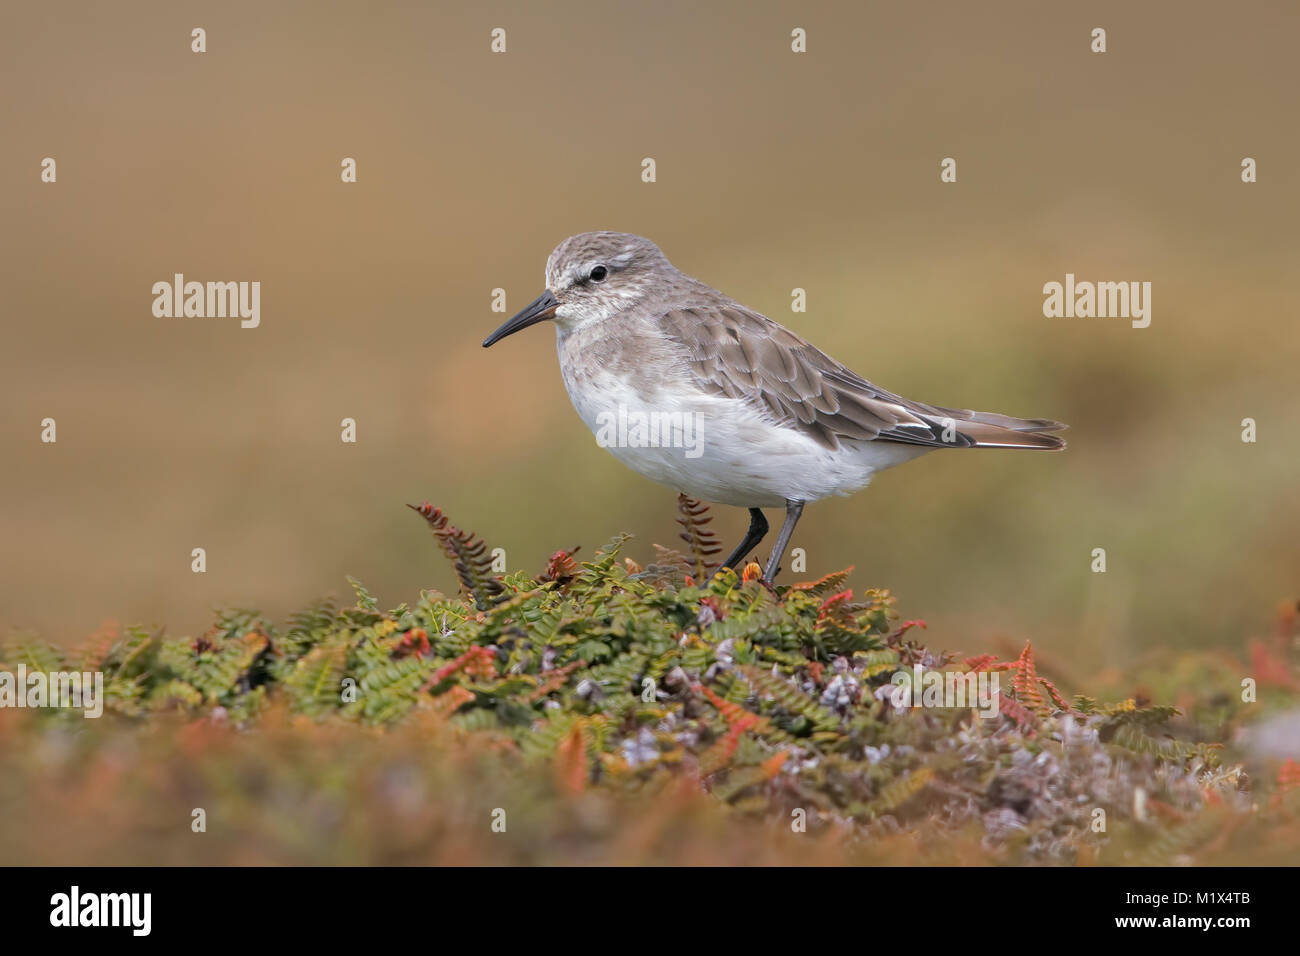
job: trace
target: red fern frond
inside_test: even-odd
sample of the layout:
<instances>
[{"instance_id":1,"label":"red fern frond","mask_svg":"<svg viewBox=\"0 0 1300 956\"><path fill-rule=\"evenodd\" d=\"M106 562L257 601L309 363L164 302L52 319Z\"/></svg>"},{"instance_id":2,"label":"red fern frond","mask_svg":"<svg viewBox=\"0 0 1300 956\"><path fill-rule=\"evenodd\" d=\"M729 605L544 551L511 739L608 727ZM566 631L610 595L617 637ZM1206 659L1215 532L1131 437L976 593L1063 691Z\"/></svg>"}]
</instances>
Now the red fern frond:
<instances>
[{"instance_id":1,"label":"red fern frond","mask_svg":"<svg viewBox=\"0 0 1300 956\"><path fill-rule=\"evenodd\" d=\"M1034 710L1040 710L1044 705L1043 698L1038 688L1038 678L1035 666L1031 642L1027 642L1017 662L1016 673L1013 679L1013 687L1018 701L1024 705Z\"/></svg>"},{"instance_id":2,"label":"red fern frond","mask_svg":"<svg viewBox=\"0 0 1300 956\"><path fill-rule=\"evenodd\" d=\"M492 573L492 557L484 541L451 525L442 511L425 502L422 506L408 505L425 519L443 551L452 565L461 586L472 598L480 611L487 609L504 594L504 587L498 577Z\"/></svg>"},{"instance_id":3,"label":"red fern frond","mask_svg":"<svg viewBox=\"0 0 1300 956\"><path fill-rule=\"evenodd\" d=\"M676 520L683 528L679 536L689 547L691 569L696 580L700 582L706 581L718 564L712 557L722 550L716 531L706 527L713 519L707 504L680 493L678 499L679 516Z\"/></svg>"},{"instance_id":4,"label":"red fern frond","mask_svg":"<svg viewBox=\"0 0 1300 956\"><path fill-rule=\"evenodd\" d=\"M765 780L771 780L780 774L789 755L789 750L780 750L761 764L762 778Z\"/></svg>"},{"instance_id":5,"label":"red fern frond","mask_svg":"<svg viewBox=\"0 0 1300 956\"><path fill-rule=\"evenodd\" d=\"M891 645L896 643L910 630L915 627L919 627L924 630L929 628L926 621L922 619L915 619L903 622L899 627L888 636L887 641Z\"/></svg>"},{"instance_id":6,"label":"red fern frond","mask_svg":"<svg viewBox=\"0 0 1300 956\"><path fill-rule=\"evenodd\" d=\"M407 631L399 641L392 652L394 658L404 657L414 652L419 656L424 656L432 651L426 630L422 628L415 628Z\"/></svg>"},{"instance_id":7,"label":"red fern frond","mask_svg":"<svg viewBox=\"0 0 1300 956\"><path fill-rule=\"evenodd\" d=\"M705 753L700 759L700 771L703 776L709 776L723 769L731 763L740 744L743 734L752 728L757 721L756 715L746 713L749 720L744 720L730 727L726 735Z\"/></svg>"},{"instance_id":8,"label":"red fern frond","mask_svg":"<svg viewBox=\"0 0 1300 956\"><path fill-rule=\"evenodd\" d=\"M461 707L475 698L474 693L462 686L456 685L446 692L435 697L429 706L429 712L433 714L436 719L445 720L450 717Z\"/></svg>"},{"instance_id":9,"label":"red fern frond","mask_svg":"<svg viewBox=\"0 0 1300 956\"><path fill-rule=\"evenodd\" d=\"M701 684L696 684L694 688L698 692L702 692L722 715L728 725L733 731L738 727L745 729L752 729L765 728L768 720L747 710L737 703L725 699L719 696L709 688Z\"/></svg>"},{"instance_id":10,"label":"red fern frond","mask_svg":"<svg viewBox=\"0 0 1300 956\"><path fill-rule=\"evenodd\" d=\"M1300 763L1294 759L1287 759L1278 770L1277 779L1278 789L1284 793L1300 787Z\"/></svg>"},{"instance_id":11,"label":"red fern frond","mask_svg":"<svg viewBox=\"0 0 1300 956\"><path fill-rule=\"evenodd\" d=\"M583 660L577 660L550 671L546 671L538 676L543 679L534 690L528 692L523 699L528 703L533 703L564 686L567 682L570 674L586 664Z\"/></svg>"},{"instance_id":12,"label":"red fern frond","mask_svg":"<svg viewBox=\"0 0 1300 956\"><path fill-rule=\"evenodd\" d=\"M1000 691L999 696L998 713L1011 719L1020 730L1032 738L1035 734L1033 728L1035 721L1035 717L1033 713L1005 691Z\"/></svg>"},{"instance_id":13,"label":"red fern frond","mask_svg":"<svg viewBox=\"0 0 1300 956\"><path fill-rule=\"evenodd\" d=\"M1074 713L1072 706L1064 697L1050 680L1039 676L1038 682L1046 689L1051 700L1058 710L1068 713Z\"/></svg>"},{"instance_id":14,"label":"red fern frond","mask_svg":"<svg viewBox=\"0 0 1300 956\"><path fill-rule=\"evenodd\" d=\"M853 565L843 570L829 573L814 581L797 583L791 586L788 593L801 592L807 592L818 597L832 593L839 589L853 570Z\"/></svg>"},{"instance_id":15,"label":"red fern frond","mask_svg":"<svg viewBox=\"0 0 1300 956\"><path fill-rule=\"evenodd\" d=\"M985 671L992 672L1003 672L1017 669L1017 662L1013 661L1007 662L999 661L995 655L988 654L965 658L964 665L967 670L977 672Z\"/></svg>"},{"instance_id":16,"label":"red fern frond","mask_svg":"<svg viewBox=\"0 0 1300 956\"><path fill-rule=\"evenodd\" d=\"M581 546L576 546L572 549L557 551L550 556L545 569L539 579L544 582L549 581L557 582L561 587L567 586L581 572L581 568L573 558Z\"/></svg>"},{"instance_id":17,"label":"red fern frond","mask_svg":"<svg viewBox=\"0 0 1300 956\"><path fill-rule=\"evenodd\" d=\"M825 620L838 620L842 622L846 609L847 602L852 596L852 591L849 589L830 596L819 606L817 620L818 625Z\"/></svg>"},{"instance_id":18,"label":"red fern frond","mask_svg":"<svg viewBox=\"0 0 1300 956\"><path fill-rule=\"evenodd\" d=\"M467 676L488 679L496 676L496 660L494 652L490 648L473 645L470 649L449 663L435 671L421 689L425 690L435 687L454 674L462 672Z\"/></svg>"},{"instance_id":19,"label":"red fern frond","mask_svg":"<svg viewBox=\"0 0 1300 956\"><path fill-rule=\"evenodd\" d=\"M1278 648L1283 642L1279 640L1268 642L1256 639L1250 642L1249 649L1251 664L1257 683L1261 686L1275 686L1295 690L1300 688L1300 682L1293 673L1284 652Z\"/></svg>"},{"instance_id":20,"label":"red fern frond","mask_svg":"<svg viewBox=\"0 0 1300 956\"><path fill-rule=\"evenodd\" d=\"M557 746L555 755L557 776L561 788L570 793L578 793L584 789L590 776L588 749L587 718L578 718L568 733L561 740Z\"/></svg>"}]
</instances>

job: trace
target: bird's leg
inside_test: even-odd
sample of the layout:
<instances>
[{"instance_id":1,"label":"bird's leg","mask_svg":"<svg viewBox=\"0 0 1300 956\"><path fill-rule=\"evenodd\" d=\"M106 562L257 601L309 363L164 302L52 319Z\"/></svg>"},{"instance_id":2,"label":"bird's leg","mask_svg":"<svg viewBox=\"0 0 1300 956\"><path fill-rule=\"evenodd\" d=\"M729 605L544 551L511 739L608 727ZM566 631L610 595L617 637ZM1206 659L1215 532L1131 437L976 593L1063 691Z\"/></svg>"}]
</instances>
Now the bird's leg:
<instances>
[{"instance_id":1,"label":"bird's leg","mask_svg":"<svg viewBox=\"0 0 1300 956\"><path fill-rule=\"evenodd\" d=\"M773 581L781 560L797 523L801 515L804 503L802 501L786 500L786 517L777 539L776 545L765 570L764 577L769 583Z\"/></svg>"},{"instance_id":2,"label":"bird's leg","mask_svg":"<svg viewBox=\"0 0 1300 956\"><path fill-rule=\"evenodd\" d=\"M722 565L737 571L737 563L747 556L761 541L769 530L769 525L761 510L757 508L749 508L750 522L749 528L743 540Z\"/></svg>"}]
</instances>

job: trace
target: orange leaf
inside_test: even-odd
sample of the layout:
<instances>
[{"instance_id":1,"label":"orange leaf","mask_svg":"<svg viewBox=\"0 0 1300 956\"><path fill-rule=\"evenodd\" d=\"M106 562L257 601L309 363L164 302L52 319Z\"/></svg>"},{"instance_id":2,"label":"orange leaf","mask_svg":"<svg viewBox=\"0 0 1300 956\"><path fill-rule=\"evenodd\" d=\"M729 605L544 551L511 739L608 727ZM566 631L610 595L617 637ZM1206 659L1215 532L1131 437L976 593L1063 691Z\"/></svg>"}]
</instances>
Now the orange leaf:
<instances>
[{"instance_id":1,"label":"orange leaf","mask_svg":"<svg viewBox=\"0 0 1300 956\"><path fill-rule=\"evenodd\" d=\"M580 793L585 788L589 775L586 718L579 718L556 748L556 765L560 786L569 793Z\"/></svg>"},{"instance_id":2,"label":"orange leaf","mask_svg":"<svg viewBox=\"0 0 1300 956\"><path fill-rule=\"evenodd\" d=\"M783 750L776 753L761 764L764 779L769 780L777 776L781 771L789 755L788 751Z\"/></svg>"},{"instance_id":3,"label":"orange leaf","mask_svg":"<svg viewBox=\"0 0 1300 956\"><path fill-rule=\"evenodd\" d=\"M1017 662L1017 669L1012 683L1018 700L1024 705L1033 709L1040 709L1043 705L1043 698L1037 687L1038 679L1034 662L1031 642L1027 642Z\"/></svg>"}]
</instances>

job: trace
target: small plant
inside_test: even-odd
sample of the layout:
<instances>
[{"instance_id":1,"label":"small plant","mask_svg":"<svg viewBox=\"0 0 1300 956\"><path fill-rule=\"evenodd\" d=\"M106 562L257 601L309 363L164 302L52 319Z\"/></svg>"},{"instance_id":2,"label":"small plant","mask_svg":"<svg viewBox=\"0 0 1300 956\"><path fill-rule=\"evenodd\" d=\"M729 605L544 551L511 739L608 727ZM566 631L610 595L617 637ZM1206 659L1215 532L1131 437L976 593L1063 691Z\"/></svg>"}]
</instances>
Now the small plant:
<instances>
[{"instance_id":1,"label":"small plant","mask_svg":"<svg viewBox=\"0 0 1300 956\"><path fill-rule=\"evenodd\" d=\"M175 714L250 741L287 717L313 725L449 740L517 780L545 780L557 802L583 792L629 801L688 783L728 810L733 823L781 831L801 812L810 832L833 829L867 856L906 851L910 861L952 862L960 847L968 862L1170 862L1222 851L1219 833L1297 834L1300 793L1291 764L1267 801L1251 795L1243 768L1225 761L1220 741L1240 723L1244 708L1216 707L1213 739L1171 705L1125 698L1106 703L1064 693L1040 672L1030 643L1014 661L936 651L919 642L920 622L899 623L889 591L847 587L851 569L779 588L714 565L717 547L706 506L684 497L678 507L687 553L661 548L646 568L624 555L628 539L618 537L583 562L573 550L556 552L538 574L493 575L486 546L427 504L417 508L458 576L460 596L423 592L415 603L386 610L356 581L351 604L318 603L279 628L250 611L227 612L197 641L134 629L100 634L70 653L29 640L5 647L3 659L47 670L95 666L105 673L106 709L117 724L145 725ZM894 674L914 668L1003 676L997 716L980 718L968 707L899 707ZM1269 679L1295 703L1295 643L1269 647Z\"/></svg>"}]
</instances>

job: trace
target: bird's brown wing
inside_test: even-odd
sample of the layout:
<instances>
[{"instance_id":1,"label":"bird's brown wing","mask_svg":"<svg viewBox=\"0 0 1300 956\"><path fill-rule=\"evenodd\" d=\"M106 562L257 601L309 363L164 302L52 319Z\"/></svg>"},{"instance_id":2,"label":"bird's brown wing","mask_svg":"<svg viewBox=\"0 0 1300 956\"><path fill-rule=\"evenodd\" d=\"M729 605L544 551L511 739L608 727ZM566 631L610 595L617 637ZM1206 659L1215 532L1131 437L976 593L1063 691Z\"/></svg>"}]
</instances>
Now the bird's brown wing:
<instances>
[{"instance_id":1,"label":"bird's brown wing","mask_svg":"<svg viewBox=\"0 0 1300 956\"><path fill-rule=\"evenodd\" d=\"M946 408L908 400L873 385L780 324L735 303L676 308L659 316L660 327L683 348L701 387L712 393L739 399L768 414L776 422L797 428L828 448L837 448L842 440L879 440L934 447L994 446L999 447L1064 448L1062 439L1045 433L1065 428L1063 424L1045 419L1020 419L997 414Z\"/></svg>"}]
</instances>

